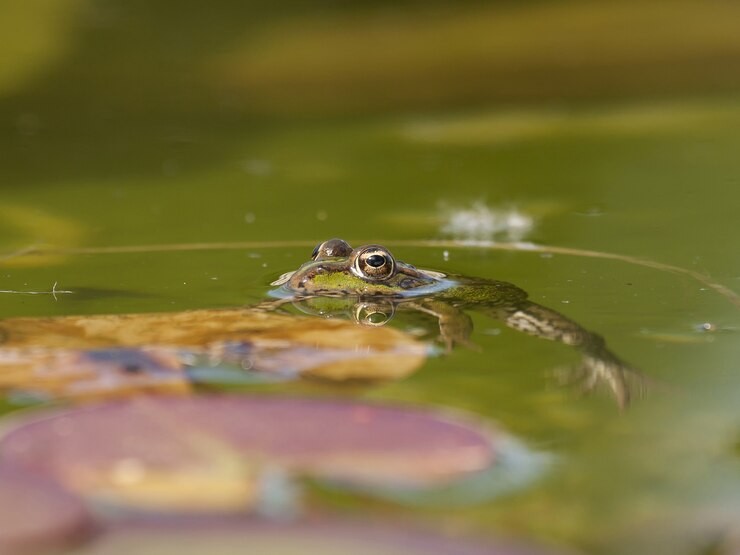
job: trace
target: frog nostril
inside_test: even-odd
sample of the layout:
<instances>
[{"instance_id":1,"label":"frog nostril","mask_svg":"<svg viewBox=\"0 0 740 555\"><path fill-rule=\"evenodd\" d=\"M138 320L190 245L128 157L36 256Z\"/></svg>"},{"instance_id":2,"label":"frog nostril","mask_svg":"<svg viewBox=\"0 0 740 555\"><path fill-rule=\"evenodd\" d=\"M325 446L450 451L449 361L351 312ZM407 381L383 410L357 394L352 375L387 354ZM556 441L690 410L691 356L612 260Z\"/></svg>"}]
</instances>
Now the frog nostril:
<instances>
[{"instance_id":1,"label":"frog nostril","mask_svg":"<svg viewBox=\"0 0 740 555\"><path fill-rule=\"evenodd\" d=\"M381 255L376 254L368 257L366 261L368 265L374 268L379 268L383 266L386 262L386 258Z\"/></svg>"}]
</instances>

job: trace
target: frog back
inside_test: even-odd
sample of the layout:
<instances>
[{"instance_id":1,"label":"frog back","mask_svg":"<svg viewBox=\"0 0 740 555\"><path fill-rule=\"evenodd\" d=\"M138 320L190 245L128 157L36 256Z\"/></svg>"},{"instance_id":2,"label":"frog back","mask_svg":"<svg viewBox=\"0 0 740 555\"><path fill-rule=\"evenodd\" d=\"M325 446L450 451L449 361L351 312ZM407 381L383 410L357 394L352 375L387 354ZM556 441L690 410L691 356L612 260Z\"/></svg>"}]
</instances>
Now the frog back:
<instances>
[{"instance_id":1,"label":"frog back","mask_svg":"<svg viewBox=\"0 0 740 555\"><path fill-rule=\"evenodd\" d=\"M472 278L460 276L449 276L457 285L439 293L436 297L462 308L477 309L504 307L514 307L526 301L528 296L526 292L513 284L507 282L482 278Z\"/></svg>"}]
</instances>

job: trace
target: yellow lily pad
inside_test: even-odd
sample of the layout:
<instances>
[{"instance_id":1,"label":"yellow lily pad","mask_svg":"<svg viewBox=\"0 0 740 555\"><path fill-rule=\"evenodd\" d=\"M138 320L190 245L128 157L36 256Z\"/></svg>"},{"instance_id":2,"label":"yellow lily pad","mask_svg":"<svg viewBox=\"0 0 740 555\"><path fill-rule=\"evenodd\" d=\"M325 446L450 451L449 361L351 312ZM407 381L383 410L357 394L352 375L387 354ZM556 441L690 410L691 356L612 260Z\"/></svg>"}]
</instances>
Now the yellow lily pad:
<instances>
[{"instance_id":1,"label":"yellow lily pad","mask_svg":"<svg viewBox=\"0 0 740 555\"><path fill-rule=\"evenodd\" d=\"M140 391L186 393L192 390L187 372L195 360L208 367L228 363L253 373L262 373L275 377L313 376L335 381L399 379L413 373L423 362L429 349L410 334L388 327L367 327L337 319L320 319L268 313L253 309L222 309L165 313L6 319L0 323L0 337L4 338L0 352L0 389L54 397L92 397L125 395Z\"/></svg>"}]
</instances>

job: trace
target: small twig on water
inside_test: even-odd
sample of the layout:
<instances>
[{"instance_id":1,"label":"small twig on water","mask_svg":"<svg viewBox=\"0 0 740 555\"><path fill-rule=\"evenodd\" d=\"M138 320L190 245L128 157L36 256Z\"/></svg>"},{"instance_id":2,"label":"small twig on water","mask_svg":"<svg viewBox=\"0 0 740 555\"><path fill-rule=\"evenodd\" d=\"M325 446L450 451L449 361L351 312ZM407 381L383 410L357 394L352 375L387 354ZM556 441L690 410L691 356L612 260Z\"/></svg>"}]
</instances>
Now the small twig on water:
<instances>
[{"instance_id":1,"label":"small twig on water","mask_svg":"<svg viewBox=\"0 0 740 555\"><path fill-rule=\"evenodd\" d=\"M70 290L61 290L57 289L58 282L55 281L50 291L34 291L12 290L0 290L0 293L20 294L25 295L39 295L48 294L52 295L55 301L58 300L57 294L73 294L74 292Z\"/></svg>"}]
</instances>

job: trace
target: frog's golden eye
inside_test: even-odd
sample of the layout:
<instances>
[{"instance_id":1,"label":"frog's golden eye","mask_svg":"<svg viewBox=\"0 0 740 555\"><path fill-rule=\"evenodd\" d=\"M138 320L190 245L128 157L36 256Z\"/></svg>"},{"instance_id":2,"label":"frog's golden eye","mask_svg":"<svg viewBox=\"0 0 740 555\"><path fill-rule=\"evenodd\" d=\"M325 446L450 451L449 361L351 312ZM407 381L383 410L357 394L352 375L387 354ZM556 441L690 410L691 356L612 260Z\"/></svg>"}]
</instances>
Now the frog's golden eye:
<instances>
[{"instance_id":1,"label":"frog's golden eye","mask_svg":"<svg viewBox=\"0 0 740 555\"><path fill-rule=\"evenodd\" d=\"M345 241L334 237L333 239L327 240L316 246L311 256L312 260L321 260L329 258L349 257L352 252L352 247Z\"/></svg>"},{"instance_id":2,"label":"frog's golden eye","mask_svg":"<svg viewBox=\"0 0 740 555\"><path fill-rule=\"evenodd\" d=\"M386 280L394 275L396 267L395 261L390 252L382 247L374 245L359 248L353 253L352 272L357 276L367 280L378 281Z\"/></svg>"}]
</instances>

